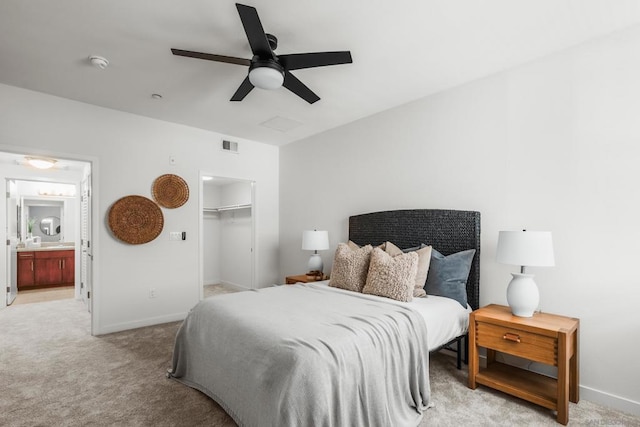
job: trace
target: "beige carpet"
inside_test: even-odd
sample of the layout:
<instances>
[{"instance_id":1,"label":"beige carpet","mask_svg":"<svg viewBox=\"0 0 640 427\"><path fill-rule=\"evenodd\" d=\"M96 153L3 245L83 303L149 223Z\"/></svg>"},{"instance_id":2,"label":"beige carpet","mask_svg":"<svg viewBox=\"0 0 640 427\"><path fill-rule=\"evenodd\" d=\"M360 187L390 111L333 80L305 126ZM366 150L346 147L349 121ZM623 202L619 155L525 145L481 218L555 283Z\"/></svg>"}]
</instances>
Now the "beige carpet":
<instances>
[{"instance_id":1,"label":"beige carpet","mask_svg":"<svg viewBox=\"0 0 640 427\"><path fill-rule=\"evenodd\" d=\"M74 300L62 300L44 303L21 305L0 311L0 426L234 426L233 422L216 403L200 393L165 377L166 369L170 367L173 342L179 323L166 324L97 337L89 336L89 316L82 303ZM455 360L448 355L434 354L431 361L431 379L434 408L428 410L421 426L511 426L515 425L556 426L552 412L483 387L473 391L466 387L466 372L455 370ZM583 400L570 406L570 425L591 425L640 426L640 418L623 414Z\"/></svg>"},{"instance_id":2,"label":"beige carpet","mask_svg":"<svg viewBox=\"0 0 640 427\"><path fill-rule=\"evenodd\" d=\"M221 284L214 284L210 285L205 285L203 289L203 294L204 298L207 298L213 296L222 294L238 292L237 289L227 285Z\"/></svg>"}]
</instances>

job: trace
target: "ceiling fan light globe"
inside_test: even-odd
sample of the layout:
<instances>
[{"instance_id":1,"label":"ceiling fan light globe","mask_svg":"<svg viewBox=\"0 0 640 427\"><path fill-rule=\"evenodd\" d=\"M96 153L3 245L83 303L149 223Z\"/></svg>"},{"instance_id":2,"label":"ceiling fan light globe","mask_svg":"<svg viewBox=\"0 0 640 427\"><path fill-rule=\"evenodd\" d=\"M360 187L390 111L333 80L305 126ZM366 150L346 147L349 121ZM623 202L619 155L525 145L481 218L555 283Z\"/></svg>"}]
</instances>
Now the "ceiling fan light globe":
<instances>
[{"instance_id":1,"label":"ceiling fan light globe","mask_svg":"<svg viewBox=\"0 0 640 427\"><path fill-rule=\"evenodd\" d=\"M272 90L280 88L284 81L284 74L280 71L271 67L257 67L250 70L249 75L249 80L253 86L263 89Z\"/></svg>"}]
</instances>

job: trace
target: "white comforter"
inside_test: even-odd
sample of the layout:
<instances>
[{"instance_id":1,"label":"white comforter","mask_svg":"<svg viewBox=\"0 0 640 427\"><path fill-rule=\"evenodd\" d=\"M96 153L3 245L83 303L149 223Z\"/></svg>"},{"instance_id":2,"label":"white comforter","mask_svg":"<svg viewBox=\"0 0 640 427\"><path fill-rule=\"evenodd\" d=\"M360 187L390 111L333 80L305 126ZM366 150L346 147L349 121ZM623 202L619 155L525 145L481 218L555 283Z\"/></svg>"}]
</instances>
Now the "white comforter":
<instances>
[{"instance_id":1,"label":"white comforter","mask_svg":"<svg viewBox=\"0 0 640 427\"><path fill-rule=\"evenodd\" d=\"M382 297L370 296L375 299L380 299L386 302L405 306L417 311L423 318L428 330L428 347L429 351L434 351L448 343L455 338L467 333L469 322L469 313L473 311L469 305L465 310L456 300L444 297L430 295L427 297L415 298L410 302L401 302ZM329 280L323 281L315 282L316 285L322 285L335 292L351 292L336 288L328 288Z\"/></svg>"},{"instance_id":2,"label":"white comforter","mask_svg":"<svg viewBox=\"0 0 640 427\"><path fill-rule=\"evenodd\" d=\"M171 376L185 384L200 390L215 400L242 426L416 426L429 402L428 354L427 331L423 317L405 305L392 303L380 298L344 291L339 292L321 284L276 287L209 298L198 304L187 317L177 335Z\"/></svg>"}]
</instances>

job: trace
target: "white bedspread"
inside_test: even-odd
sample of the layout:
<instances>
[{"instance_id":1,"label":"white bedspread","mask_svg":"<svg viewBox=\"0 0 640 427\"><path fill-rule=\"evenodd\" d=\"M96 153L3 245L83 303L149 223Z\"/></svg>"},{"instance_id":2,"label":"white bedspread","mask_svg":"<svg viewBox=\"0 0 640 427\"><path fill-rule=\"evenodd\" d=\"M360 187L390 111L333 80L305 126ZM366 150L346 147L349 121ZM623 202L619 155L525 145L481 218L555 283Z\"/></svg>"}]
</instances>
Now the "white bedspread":
<instances>
[{"instance_id":1,"label":"white bedspread","mask_svg":"<svg viewBox=\"0 0 640 427\"><path fill-rule=\"evenodd\" d=\"M466 310L455 300L444 297L430 295L425 298L414 298L413 302L407 303L409 307L419 312L424 319L429 332L428 339L428 345L429 351L435 350L459 336L463 335L468 331L469 319L469 314L472 310L468 305Z\"/></svg>"},{"instance_id":2,"label":"white bedspread","mask_svg":"<svg viewBox=\"0 0 640 427\"><path fill-rule=\"evenodd\" d=\"M208 298L199 303L185 320L177 335L171 376L213 398L242 426L414 426L419 423L430 398L428 370L427 329L421 315L404 305L392 303L385 299L344 291L339 292L324 285L308 284L303 285L275 287Z\"/></svg>"},{"instance_id":3,"label":"white bedspread","mask_svg":"<svg viewBox=\"0 0 640 427\"><path fill-rule=\"evenodd\" d=\"M468 330L469 318L469 314L472 310L468 304L466 309L461 306L457 301L450 298L430 295L422 298L415 298L410 302L400 302L381 297L372 296L370 297L380 299L389 303L403 305L417 311L423 317L428 330L428 347L429 351L435 350L459 336L465 334ZM315 282L315 285L324 286L336 292L351 292L335 288L328 287L329 281L323 281Z\"/></svg>"}]
</instances>

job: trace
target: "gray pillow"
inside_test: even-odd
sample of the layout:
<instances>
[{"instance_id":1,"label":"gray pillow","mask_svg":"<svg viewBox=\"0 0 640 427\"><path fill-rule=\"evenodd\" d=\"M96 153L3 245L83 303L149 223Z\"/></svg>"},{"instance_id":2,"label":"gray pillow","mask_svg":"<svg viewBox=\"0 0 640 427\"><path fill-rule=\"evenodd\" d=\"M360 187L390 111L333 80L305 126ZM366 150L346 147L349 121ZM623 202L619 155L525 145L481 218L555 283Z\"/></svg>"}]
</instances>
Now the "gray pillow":
<instances>
[{"instance_id":1,"label":"gray pillow","mask_svg":"<svg viewBox=\"0 0 640 427\"><path fill-rule=\"evenodd\" d=\"M440 253L436 250L432 249L430 265L426 282L425 290L428 295L433 295L447 297L456 300L465 308L467 308L467 302L466 285L474 255L475 255L475 249L467 250L445 256Z\"/></svg>"}]
</instances>

